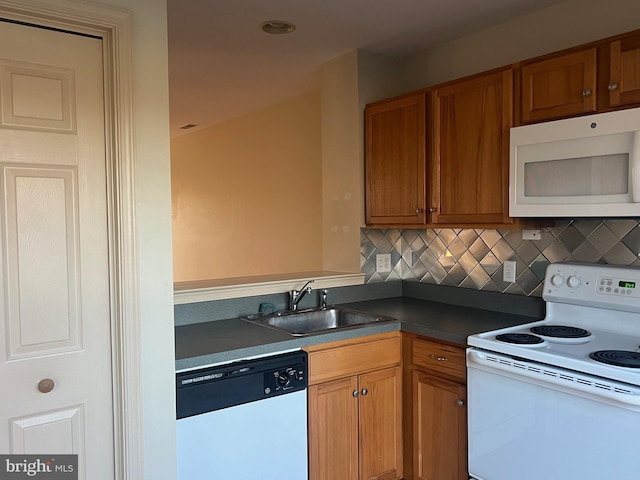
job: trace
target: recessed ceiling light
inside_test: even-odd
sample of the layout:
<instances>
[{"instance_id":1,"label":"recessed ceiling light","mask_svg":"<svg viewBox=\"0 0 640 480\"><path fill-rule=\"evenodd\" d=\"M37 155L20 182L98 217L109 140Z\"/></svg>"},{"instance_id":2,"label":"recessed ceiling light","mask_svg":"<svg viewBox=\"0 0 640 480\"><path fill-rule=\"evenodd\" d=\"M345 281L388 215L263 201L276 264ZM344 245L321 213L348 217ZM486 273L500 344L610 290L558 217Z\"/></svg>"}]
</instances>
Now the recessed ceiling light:
<instances>
[{"instance_id":1,"label":"recessed ceiling light","mask_svg":"<svg viewBox=\"0 0 640 480\"><path fill-rule=\"evenodd\" d=\"M284 21L276 20L270 20L261 24L261 28L264 32L272 34L285 34L293 32L297 28L292 23Z\"/></svg>"}]
</instances>

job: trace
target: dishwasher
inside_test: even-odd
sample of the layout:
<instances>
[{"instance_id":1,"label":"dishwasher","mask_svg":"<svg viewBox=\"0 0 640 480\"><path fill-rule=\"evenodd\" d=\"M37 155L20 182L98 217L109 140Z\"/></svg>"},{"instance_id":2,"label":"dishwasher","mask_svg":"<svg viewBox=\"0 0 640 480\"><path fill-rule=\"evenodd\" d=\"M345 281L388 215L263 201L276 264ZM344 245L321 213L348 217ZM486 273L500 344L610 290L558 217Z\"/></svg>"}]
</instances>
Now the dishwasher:
<instances>
[{"instance_id":1,"label":"dishwasher","mask_svg":"<svg viewBox=\"0 0 640 480\"><path fill-rule=\"evenodd\" d=\"M303 350L176 373L177 429L177 480L308 480L307 423L307 355Z\"/></svg>"}]
</instances>

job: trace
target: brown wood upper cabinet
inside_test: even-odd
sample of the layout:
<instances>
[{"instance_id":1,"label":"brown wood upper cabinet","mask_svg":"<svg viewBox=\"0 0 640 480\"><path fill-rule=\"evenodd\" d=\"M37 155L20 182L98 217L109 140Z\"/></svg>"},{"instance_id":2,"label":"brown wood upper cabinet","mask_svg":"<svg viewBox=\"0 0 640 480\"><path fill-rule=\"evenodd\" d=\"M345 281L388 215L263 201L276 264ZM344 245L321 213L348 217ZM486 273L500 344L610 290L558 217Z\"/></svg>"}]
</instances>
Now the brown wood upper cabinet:
<instances>
[{"instance_id":1,"label":"brown wood upper cabinet","mask_svg":"<svg viewBox=\"0 0 640 480\"><path fill-rule=\"evenodd\" d=\"M421 92L372 104L365 109L366 151L365 161L366 223L371 226L413 226L436 225L461 226L513 226L513 220L508 215L508 130L512 124L513 74L511 68L444 84L428 92ZM427 163L426 153L431 157Z\"/></svg>"},{"instance_id":2,"label":"brown wood upper cabinet","mask_svg":"<svg viewBox=\"0 0 640 480\"><path fill-rule=\"evenodd\" d=\"M587 113L591 113L597 111L597 78L596 74L597 56L597 48L593 47L588 49L543 60L523 64L521 71L521 123L529 123Z\"/></svg>"},{"instance_id":3,"label":"brown wood upper cabinet","mask_svg":"<svg viewBox=\"0 0 640 480\"><path fill-rule=\"evenodd\" d=\"M573 49L522 62L519 69L520 90L519 121L524 124L606 111L640 105L640 33L632 33L592 43Z\"/></svg>"},{"instance_id":4,"label":"brown wood upper cabinet","mask_svg":"<svg viewBox=\"0 0 640 480\"><path fill-rule=\"evenodd\" d=\"M365 184L366 212L366 224L375 224L422 225L426 223L425 200L425 99L424 92L376 103L365 110L365 131L366 145L365 162L366 180Z\"/></svg>"},{"instance_id":5,"label":"brown wood upper cabinet","mask_svg":"<svg viewBox=\"0 0 640 480\"><path fill-rule=\"evenodd\" d=\"M628 106L640 104L640 34L634 35L610 42L608 50L609 52L609 73L608 82L606 86L608 93L608 107L615 107Z\"/></svg>"},{"instance_id":6,"label":"brown wood upper cabinet","mask_svg":"<svg viewBox=\"0 0 640 480\"><path fill-rule=\"evenodd\" d=\"M505 69L449 83L435 88L431 93L430 124L432 131L431 151L428 175L432 186L429 205L430 223L466 226L489 224L512 224L513 220L508 215L508 181L509 129L512 125L513 69Z\"/></svg>"}]
</instances>

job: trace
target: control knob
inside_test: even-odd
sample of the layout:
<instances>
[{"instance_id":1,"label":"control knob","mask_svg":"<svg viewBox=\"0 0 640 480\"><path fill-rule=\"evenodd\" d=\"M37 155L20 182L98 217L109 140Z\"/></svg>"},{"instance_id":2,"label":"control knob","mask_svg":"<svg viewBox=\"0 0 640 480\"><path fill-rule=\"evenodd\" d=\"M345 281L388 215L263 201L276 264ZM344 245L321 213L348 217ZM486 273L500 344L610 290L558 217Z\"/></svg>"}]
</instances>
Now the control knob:
<instances>
[{"instance_id":1,"label":"control knob","mask_svg":"<svg viewBox=\"0 0 640 480\"><path fill-rule=\"evenodd\" d=\"M285 372L279 372L276 376L276 382L278 386L282 387L286 387L290 382L290 376L288 371L283 371Z\"/></svg>"},{"instance_id":2,"label":"control knob","mask_svg":"<svg viewBox=\"0 0 640 480\"><path fill-rule=\"evenodd\" d=\"M554 274L551 278L551 284L556 287L558 287L562 285L564 281L563 277L559 274Z\"/></svg>"},{"instance_id":3,"label":"control knob","mask_svg":"<svg viewBox=\"0 0 640 480\"><path fill-rule=\"evenodd\" d=\"M581 279L576 276L570 276L567 280L567 285L571 288L578 288L581 284Z\"/></svg>"}]
</instances>

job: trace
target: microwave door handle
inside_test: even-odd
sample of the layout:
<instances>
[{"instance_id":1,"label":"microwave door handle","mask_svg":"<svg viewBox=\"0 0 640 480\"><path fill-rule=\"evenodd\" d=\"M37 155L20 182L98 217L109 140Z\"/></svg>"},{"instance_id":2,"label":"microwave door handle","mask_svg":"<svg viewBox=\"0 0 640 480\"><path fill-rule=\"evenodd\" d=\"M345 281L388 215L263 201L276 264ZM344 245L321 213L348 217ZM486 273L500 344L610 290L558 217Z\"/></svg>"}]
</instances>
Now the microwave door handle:
<instances>
[{"instance_id":1,"label":"microwave door handle","mask_svg":"<svg viewBox=\"0 0 640 480\"><path fill-rule=\"evenodd\" d=\"M640 203L640 131L635 131L634 134L630 160L631 166L631 177L632 199L633 203Z\"/></svg>"}]
</instances>

